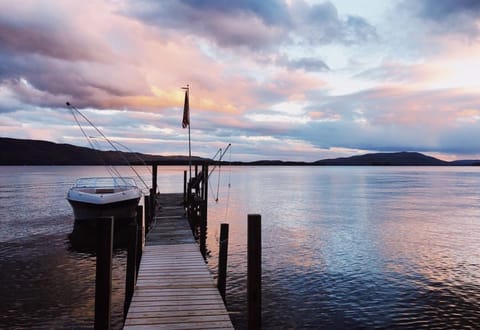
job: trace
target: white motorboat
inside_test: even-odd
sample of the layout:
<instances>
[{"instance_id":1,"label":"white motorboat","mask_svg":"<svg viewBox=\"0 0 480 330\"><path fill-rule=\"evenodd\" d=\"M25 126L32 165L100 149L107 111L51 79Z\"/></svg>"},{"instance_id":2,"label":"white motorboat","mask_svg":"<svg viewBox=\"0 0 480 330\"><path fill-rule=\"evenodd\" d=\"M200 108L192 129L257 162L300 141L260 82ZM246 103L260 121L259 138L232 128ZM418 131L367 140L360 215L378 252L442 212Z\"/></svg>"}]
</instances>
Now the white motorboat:
<instances>
[{"instance_id":1,"label":"white motorboat","mask_svg":"<svg viewBox=\"0 0 480 330\"><path fill-rule=\"evenodd\" d=\"M138 204L143 192L138 188L134 179L129 177L92 177L90 178L82 178L78 179L73 187L69 191L67 195L67 199L72 207L76 221L91 220L103 216L113 216L116 221L135 218Z\"/></svg>"}]
</instances>

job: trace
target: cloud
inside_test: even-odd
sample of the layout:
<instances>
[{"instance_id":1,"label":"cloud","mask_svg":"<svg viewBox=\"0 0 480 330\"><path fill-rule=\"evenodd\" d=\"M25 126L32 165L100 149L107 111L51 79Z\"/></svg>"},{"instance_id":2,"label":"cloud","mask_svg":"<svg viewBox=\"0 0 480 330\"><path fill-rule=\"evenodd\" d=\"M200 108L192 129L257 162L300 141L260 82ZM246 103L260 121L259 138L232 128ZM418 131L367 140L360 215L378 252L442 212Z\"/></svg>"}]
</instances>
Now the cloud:
<instances>
[{"instance_id":1,"label":"cloud","mask_svg":"<svg viewBox=\"0 0 480 330\"><path fill-rule=\"evenodd\" d=\"M480 117L480 104L475 94L459 89L433 90L419 90L395 87L384 88L380 87L352 94L333 97L322 95L316 106L312 104L307 108L315 114L309 123L295 132L289 133L301 137L320 148L342 148L368 150L387 151L411 150L433 152L452 152L457 142L462 141L462 152L474 152L478 145ZM470 142L466 137L465 132L471 133ZM333 120L328 120L334 115Z\"/></svg>"},{"instance_id":2,"label":"cloud","mask_svg":"<svg viewBox=\"0 0 480 330\"><path fill-rule=\"evenodd\" d=\"M110 16L111 10L105 2L93 1L83 5L78 2L63 2L53 6L47 1L4 2L0 6L0 42L3 46L0 50L0 84L23 103L45 106L63 106L66 100L76 101L79 105L95 105L99 107L105 107L107 99L150 94L149 87L139 70L133 62L116 53L114 41L110 42L106 36L113 38L115 34L110 32L106 22L111 21L121 30L129 22L118 22L115 17ZM89 18L88 23L69 13L80 11Z\"/></svg>"},{"instance_id":3,"label":"cloud","mask_svg":"<svg viewBox=\"0 0 480 330\"><path fill-rule=\"evenodd\" d=\"M295 21L295 28L293 33L300 39L315 45L320 44L340 43L341 44L352 44L363 43L377 38L376 29L371 25L362 17L349 15L345 18L340 17L336 8L332 3L328 2L310 5L302 1L292 3L292 15Z\"/></svg>"},{"instance_id":4,"label":"cloud","mask_svg":"<svg viewBox=\"0 0 480 330\"><path fill-rule=\"evenodd\" d=\"M270 51L300 42L314 44L327 44L336 42L348 44L365 42L376 38L376 29L363 18L358 16L340 17L334 5L329 2L311 5L304 1L296 1L291 4L275 0L260 1L175 1L171 0L159 2L150 0L143 0L130 5L128 15L132 15L145 22L164 28L182 31L187 34L201 37L209 40L222 47L231 48L244 47L254 52Z\"/></svg>"},{"instance_id":5,"label":"cloud","mask_svg":"<svg viewBox=\"0 0 480 330\"><path fill-rule=\"evenodd\" d=\"M0 42L2 46L2 52L30 54L36 54L53 58L74 61L86 60L91 61L107 61L112 55L110 49L106 47L99 36L81 21L68 13L78 11L78 3L70 2L55 3L55 8L47 1L31 1L27 0L20 2L0 2ZM87 16L94 11L106 9L99 1L92 1L90 5L81 6L82 13ZM91 19L100 16L96 13ZM96 22L90 20L90 24Z\"/></svg>"},{"instance_id":6,"label":"cloud","mask_svg":"<svg viewBox=\"0 0 480 330\"><path fill-rule=\"evenodd\" d=\"M189 6L198 10L202 10L215 11L227 13L249 13L259 17L263 21L268 25L288 24L290 18L289 16L288 9L284 1L278 0L272 0L258 1L254 0L238 1L210 0L184 0L180 2L190 5Z\"/></svg>"},{"instance_id":7,"label":"cloud","mask_svg":"<svg viewBox=\"0 0 480 330\"><path fill-rule=\"evenodd\" d=\"M249 1L242 2L232 1L179 1L169 0L163 1L141 0L130 5L124 15L132 15L144 21L162 28L166 28L189 35L199 36L210 40L223 47L243 46L252 49L262 49L282 41L284 29L283 27L289 15L280 1L267 1L263 2Z\"/></svg>"},{"instance_id":8,"label":"cloud","mask_svg":"<svg viewBox=\"0 0 480 330\"><path fill-rule=\"evenodd\" d=\"M442 21L446 18L456 16L466 15L472 17L478 17L480 14L480 2L473 0L444 0L440 1L432 0L421 0L423 1L410 2L412 7L416 10L417 14L423 17L437 21Z\"/></svg>"},{"instance_id":9,"label":"cloud","mask_svg":"<svg viewBox=\"0 0 480 330\"><path fill-rule=\"evenodd\" d=\"M322 59L311 57L303 57L291 59L286 56L280 56L275 59L275 65L283 66L294 70L298 69L302 70L306 72L323 72L331 70L326 63Z\"/></svg>"},{"instance_id":10,"label":"cloud","mask_svg":"<svg viewBox=\"0 0 480 330\"><path fill-rule=\"evenodd\" d=\"M440 1L432 0L425 0L421 1L404 1L400 4L400 8L409 11L428 24L433 33L447 33L460 34L472 39L478 39L480 32L480 27L478 23L480 16L480 2L476 0L444 0Z\"/></svg>"}]
</instances>

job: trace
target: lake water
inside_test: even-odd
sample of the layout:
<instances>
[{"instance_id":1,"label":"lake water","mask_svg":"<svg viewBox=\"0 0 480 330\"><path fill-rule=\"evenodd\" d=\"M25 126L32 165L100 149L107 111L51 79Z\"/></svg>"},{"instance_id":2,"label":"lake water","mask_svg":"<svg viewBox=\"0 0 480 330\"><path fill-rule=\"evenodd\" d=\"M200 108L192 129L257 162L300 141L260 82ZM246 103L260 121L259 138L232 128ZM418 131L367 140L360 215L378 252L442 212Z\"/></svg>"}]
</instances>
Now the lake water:
<instances>
[{"instance_id":1,"label":"lake water","mask_svg":"<svg viewBox=\"0 0 480 330\"><path fill-rule=\"evenodd\" d=\"M207 245L209 252L208 265L215 275L217 265L219 229L222 221L230 224L227 294L228 307L235 327L245 329L246 247L247 213L262 214L262 316L264 329L291 329L412 328L475 329L480 323L480 167L222 167L219 186L217 172L211 176ZM65 198L68 189L77 177L107 175L103 167L71 167L0 167L0 289L2 300L0 307L0 328L92 328L93 322L95 257L91 254L75 251L69 247L68 235L73 227L72 212ZM115 252L113 275L113 328L121 328L124 290L125 252L120 250ZM161 192L182 192L184 167L159 167L158 184ZM149 180L148 169L137 168ZM121 168L122 173L133 175L127 168Z\"/></svg>"}]
</instances>

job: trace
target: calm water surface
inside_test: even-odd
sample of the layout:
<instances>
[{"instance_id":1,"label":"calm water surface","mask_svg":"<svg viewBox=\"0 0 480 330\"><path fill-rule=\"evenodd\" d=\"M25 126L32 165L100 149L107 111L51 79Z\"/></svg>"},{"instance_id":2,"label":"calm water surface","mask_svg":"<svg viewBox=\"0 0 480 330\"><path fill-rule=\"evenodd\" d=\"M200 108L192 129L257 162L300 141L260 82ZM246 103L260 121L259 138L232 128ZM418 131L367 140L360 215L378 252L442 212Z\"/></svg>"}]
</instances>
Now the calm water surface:
<instances>
[{"instance_id":1,"label":"calm water surface","mask_svg":"<svg viewBox=\"0 0 480 330\"><path fill-rule=\"evenodd\" d=\"M263 322L265 329L350 328L477 328L480 321L480 167L255 167L223 167L217 203L217 174L211 176L208 232L209 266L215 275L217 264L219 227L222 222L230 223L230 237L227 291L228 306L236 328L245 328L246 244L246 220L249 213L262 214ZM106 175L104 167L0 167L0 286L2 301L0 305L0 328L91 328L93 323L94 270L95 260L93 255L71 250L67 237L73 226L72 212L65 198L67 190L78 176ZM114 328L121 328L124 289L125 253L120 250L114 254L113 321ZM183 186L183 167L160 167L158 182L161 192L180 192ZM138 169L147 179L150 175L146 169ZM121 169L129 176L128 169Z\"/></svg>"}]
</instances>

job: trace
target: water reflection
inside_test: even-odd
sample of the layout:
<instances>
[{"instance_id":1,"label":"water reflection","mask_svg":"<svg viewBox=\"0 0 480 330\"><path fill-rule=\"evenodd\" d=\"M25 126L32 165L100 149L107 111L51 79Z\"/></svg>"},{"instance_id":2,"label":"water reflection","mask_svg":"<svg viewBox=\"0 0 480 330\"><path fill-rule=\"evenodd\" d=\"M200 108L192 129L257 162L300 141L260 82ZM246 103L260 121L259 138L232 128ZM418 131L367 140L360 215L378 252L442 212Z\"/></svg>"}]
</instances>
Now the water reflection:
<instances>
[{"instance_id":1,"label":"water reflection","mask_svg":"<svg viewBox=\"0 0 480 330\"><path fill-rule=\"evenodd\" d=\"M209 228L217 228L222 221L230 223L229 277L227 284L227 300L231 309L236 313L232 315L235 324L245 328L246 213L261 213L263 220L263 303L265 307L263 314L265 328L277 329L296 328L441 328L459 327L473 328L480 323L480 274L479 270L480 230L477 225L480 211L476 203L480 198L476 188L480 182L480 176L477 169L427 168L308 168L252 168L233 171L234 182L229 195L235 206L229 206L227 216L221 203L210 207ZM216 272L216 262L218 229L209 229L215 235L207 241L212 250L211 270Z\"/></svg>"},{"instance_id":2,"label":"water reflection","mask_svg":"<svg viewBox=\"0 0 480 330\"><path fill-rule=\"evenodd\" d=\"M66 235L32 237L28 240L22 240L2 244L2 256L0 278L2 293L2 304L0 304L0 328L32 328L43 329L64 328L89 329L93 327L94 313L95 279L95 256L90 253L77 253L68 249L69 244ZM113 262L112 317L112 329L118 329L122 327L125 263L126 257L124 251L116 251Z\"/></svg>"},{"instance_id":3,"label":"water reflection","mask_svg":"<svg viewBox=\"0 0 480 330\"><path fill-rule=\"evenodd\" d=\"M231 172L231 189L223 185L218 204L210 199L206 245L209 254L208 265L214 274L217 270L219 229L222 221L230 224L227 302L235 327L245 329L246 243L247 213L262 214L263 272L263 320L265 329L433 328L476 328L480 322L480 230L478 223L480 212L480 168L286 167L233 167L222 172ZM82 173L96 171L88 168L38 169L35 186L29 184L32 169L21 175L20 169L10 170L0 169L0 255L1 259L0 286L3 300L0 309L0 327L81 328L90 328L93 321L94 255L69 250L67 236L73 226L71 211L64 198L70 184ZM125 264L125 253L117 250L114 262L114 328L121 328ZM159 185L161 192L177 192L182 185L183 169L163 168L159 170ZM31 194L30 188L43 195L44 202L34 202L34 209L25 201ZM12 200L12 195L23 196L20 202Z\"/></svg>"}]
</instances>

